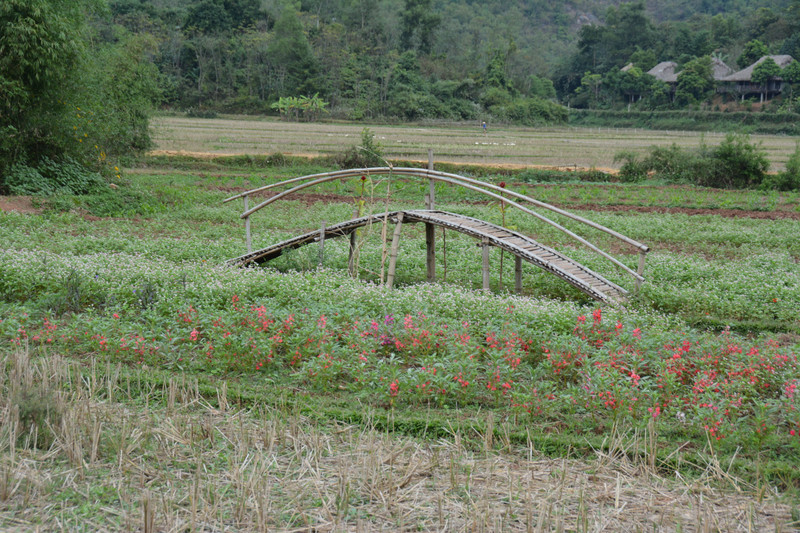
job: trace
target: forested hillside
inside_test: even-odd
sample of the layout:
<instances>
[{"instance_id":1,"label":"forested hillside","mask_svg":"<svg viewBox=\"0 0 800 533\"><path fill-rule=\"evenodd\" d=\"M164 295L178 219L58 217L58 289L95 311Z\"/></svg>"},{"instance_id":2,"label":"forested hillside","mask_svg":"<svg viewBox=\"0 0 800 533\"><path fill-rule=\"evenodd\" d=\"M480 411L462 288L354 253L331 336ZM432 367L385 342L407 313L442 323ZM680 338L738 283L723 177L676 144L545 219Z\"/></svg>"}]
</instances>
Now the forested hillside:
<instances>
[{"instance_id":1,"label":"forested hillside","mask_svg":"<svg viewBox=\"0 0 800 533\"><path fill-rule=\"evenodd\" d=\"M711 54L733 65L750 43L756 40L758 52L800 55L800 1L766 0L761 2L706 0L699 2L680 0L621 3L608 0L554 2L542 0L513 1L429 0L166 0L111 0L112 19L104 33L111 38L121 31L153 34L160 44L153 60L160 70L164 106L198 111L283 112L300 117L304 109L313 108L312 118L326 112L352 119L383 117L470 119L493 118L525 123L565 120L565 111L551 102L578 107L612 107L630 103L632 91L649 95L638 107L676 107L663 88L640 75L659 61L673 60L682 65ZM616 72L631 61L636 68L631 75Z\"/></svg>"}]
</instances>

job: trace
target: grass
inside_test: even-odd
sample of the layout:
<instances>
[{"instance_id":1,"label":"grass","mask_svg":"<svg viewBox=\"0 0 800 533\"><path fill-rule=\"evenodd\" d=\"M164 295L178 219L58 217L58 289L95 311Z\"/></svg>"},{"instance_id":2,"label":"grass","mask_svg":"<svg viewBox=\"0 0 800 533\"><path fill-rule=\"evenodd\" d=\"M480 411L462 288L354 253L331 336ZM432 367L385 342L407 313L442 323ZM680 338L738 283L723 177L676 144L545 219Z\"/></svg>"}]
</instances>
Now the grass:
<instances>
[{"instance_id":1,"label":"grass","mask_svg":"<svg viewBox=\"0 0 800 533\"><path fill-rule=\"evenodd\" d=\"M797 221L722 217L719 208L791 213L798 196L605 183L558 186L519 183L502 170L494 176L651 245L644 289L623 309L601 308L555 278L525 267L525 296L509 296L513 262L492 254L491 294L480 290L480 253L472 240L447 233L447 283L426 285L423 228L403 227L398 290L378 287L382 244L379 230L360 236L359 281L346 276L347 242L329 240L323 269L313 246L287 255L270 268L239 271L218 266L244 251L240 206L219 203L232 193L272 181L325 170L324 163L300 158L216 160L157 156L126 172L134 201L124 206L102 204L102 217L86 199L63 199L72 212L48 211L30 217L0 212L0 450L0 525L6 530L333 530L364 531L380 529L519 531L572 530L791 530L798 527L797 355L800 344ZM359 181L329 184L260 212L253 222L256 247L350 217L361 193ZM507 223L622 283L629 283L609 266L528 218L507 211ZM442 208L500 223L500 208L469 192L437 188L437 204ZM390 208L419 207L426 187L412 182L391 182ZM642 213L608 210L618 205L708 209L701 217L682 212ZM591 237L633 266L637 256L590 232ZM374 209L384 209L385 180L376 187Z\"/></svg>"}]
</instances>

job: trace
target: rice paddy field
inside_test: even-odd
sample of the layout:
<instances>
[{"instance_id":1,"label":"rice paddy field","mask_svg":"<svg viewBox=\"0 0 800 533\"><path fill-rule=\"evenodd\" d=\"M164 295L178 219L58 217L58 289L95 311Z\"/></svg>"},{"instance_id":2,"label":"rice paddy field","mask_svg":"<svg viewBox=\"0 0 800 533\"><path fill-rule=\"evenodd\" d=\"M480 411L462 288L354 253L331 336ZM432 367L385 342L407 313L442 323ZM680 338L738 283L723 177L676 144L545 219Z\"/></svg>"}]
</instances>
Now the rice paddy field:
<instances>
[{"instance_id":1,"label":"rice paddy field","mask_svg":"<svg viewBox=\"0 0 800 533\"><path fill-rule=\"evenodd\" d=\"M611 169L618 168L613 155L622 150L645 153L651 146L697 147L702 142L714 146L724 139L724 133L709 133L601 128L524 128L502 125L490 125L485 136L479 123L444 125L434 123L426 125L381 125L369 126L388 159L427 161L428 148L433 149L436 160L465 163L496 164L566 168L588 168ZM272 118L240 117L210 119L164 116L154 121L157 150L183 153L227 155L283 153L305 155L329 155L338 153L359 141L364 125L352 124L287 122ZM761 144L768 156L773 171L781 171L796 146L796 139L786 136L753 135L751 139Z\"/></svg>"},{"instance_id":2,"label":"rice paddy field","mask_svg":"<svg viewBox=\"0 0 800 533\"><path fill-rule=\"evenodd\" d=\"M428 146L449 168L557 205L650 246L640 289L618 268L537 219L469 190L436 185L436 207L515 229L570 256L632 292L624 305L601 305L556 277L525 263L522 294L514 293L514 258L491 249L490 291L482 290L481 250L470 236L436 231L437 283L426 283L425 231L421 225L402 225L395 288L385 287L387 245L395 226L375 223L356 234L355 277L348 274L349 240L331 239L292 251L262 267L238 269L224 263L246 252L242 201L222 201L248 189L334 169L325 157L359 143L362 125L286 123L251 119L164 119L156 125L157 152L130 164L117 190L92 197L48 199L0 198L0 477L0 530L9 531L796 531L800 528L800 265L800 193L714 190L652 183L585 182L561 173L542 182L517 179L507 165L599 168L610 164L607 152L665 142L700 142L694 135L623 131L607 134L593 130L479 130L470 126L371 126L391 160L426 159ZM261 210L251 220L255 249L365 213L421 208L428 183L389 175L372 175L306 190ZM639 254L609 236L554 214L554 218L635 269ZM794 139L764 138L777 167L794 149ZM276 191L252 194L251 207Z\"/></svg>"}]
</instances>

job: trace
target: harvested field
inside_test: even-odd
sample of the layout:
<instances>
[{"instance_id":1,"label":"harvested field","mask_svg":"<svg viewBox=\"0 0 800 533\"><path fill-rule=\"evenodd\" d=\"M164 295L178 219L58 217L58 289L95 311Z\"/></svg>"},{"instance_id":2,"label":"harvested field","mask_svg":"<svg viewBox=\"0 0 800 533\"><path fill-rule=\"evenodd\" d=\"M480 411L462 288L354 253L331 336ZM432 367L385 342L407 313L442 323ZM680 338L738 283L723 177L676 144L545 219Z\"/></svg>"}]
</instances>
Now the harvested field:
<instances>
[{"instance_id":1,"label":"harvested field","mask_svg":"<svg viewBox=\"0 0 800 533\"><path fill-rule=\"evenodd\" d=\"M704 142L710 145L718 144L726 134L628 129L551 127L538 128L492 125L485 136L478 126L465 123L453 125L423 125L369 126L388 158L427 161L427 150L432 147L436 160L449 162L552 167L611 169L619 167L614 161L614 154L623 150L645 153L650 146L668 146L695 147ZM358 144L364 125L345 123L307 123L287 122L271 118L244 117L211 119L176 117L162 117L153 121L156 152L222 155L283 153L289 155L332 155ZM774 170L782 170L795 147L795 138L780 136L755 135L751 139L762 143Z\"/></svg>"}]
</instances>

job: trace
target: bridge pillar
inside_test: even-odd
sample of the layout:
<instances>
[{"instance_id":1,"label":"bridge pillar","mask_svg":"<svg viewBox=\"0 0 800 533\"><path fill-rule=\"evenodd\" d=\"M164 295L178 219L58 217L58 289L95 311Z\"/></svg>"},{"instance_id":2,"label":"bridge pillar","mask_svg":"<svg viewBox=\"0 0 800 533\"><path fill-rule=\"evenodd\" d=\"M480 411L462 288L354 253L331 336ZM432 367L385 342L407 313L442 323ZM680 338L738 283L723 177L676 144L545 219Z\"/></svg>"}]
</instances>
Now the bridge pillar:
<instances>
[{"instance_id":1,"label":"bridge pillar","mask_svg":"<svg viewBox=\"0 0 800 533\"><path fill-rule=\"evenodd\" d=\"M425 223L426 249L427 281L433 283L436 279L435 250L435 225L430 223ZM426 209L431 210L435 209L435 181L429 178L429 191L425 198L425 203ZM428 169L433 171L433 150L428 148Z\"/></svg>"},{"instance_id":2,"label":"bridge pillar","mask_svg":"<svg viewBox=\"0 0 800 533\"><path fill-rule=\"evenodd\" d=\"M522 293L522 260L520 256L515 256L515 291L518 295Z\"/></svg>"},{"instance_id":3,"label":"bridge pillar","mask_svg":"<svg viewBox=\"0 0 800 533\"><path fill-rule=\"evenodd\" d=\"M249 216L245 218L245 228L246 238L247 254L252 253L251 229L250 224L250 218ZM246 213L249 209L248 195L243 195L244 206L244 210Z\"/></svg>"},{"instance_id":4,"label":"bridge pillar","mask_svg":"<svg viewBox=\"0 0 800 533\"><path fill-rule=\"evenodd\" d=\"M357 239L357 234L358 230L354 228L354 230L350 232L349 241L348 269L348 270L351 277L356 277L355 259L355 255ZM354 219L358 217L358 210L356 210L353 215Z\"/></svg>"},{"instance_id":5,"label":"bridge pillar","mask_svg":"<svg viewBox=\"0 0 800 533\"><path fill-rule=\"evenodd\" d=\"M489 260L489 254L490 248L489 239L484 237L481 242L482 252L482 286L483 290L488 291L490 290L490 273L489 269L490 265Z\"/></svg>"},{"instance_id":6,"label":"bridge pillar","mask_svg":"<svg viewBox=\"0 0 800 533\"><path fill-rule=\"evenodd\" d=\"M400 234L403 220L403 211L397 214L397 222L393 233L387 279L386 283L389 288L393 287L395 276L399 245Z\"/></svg>"}]
</instances>

